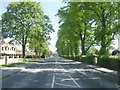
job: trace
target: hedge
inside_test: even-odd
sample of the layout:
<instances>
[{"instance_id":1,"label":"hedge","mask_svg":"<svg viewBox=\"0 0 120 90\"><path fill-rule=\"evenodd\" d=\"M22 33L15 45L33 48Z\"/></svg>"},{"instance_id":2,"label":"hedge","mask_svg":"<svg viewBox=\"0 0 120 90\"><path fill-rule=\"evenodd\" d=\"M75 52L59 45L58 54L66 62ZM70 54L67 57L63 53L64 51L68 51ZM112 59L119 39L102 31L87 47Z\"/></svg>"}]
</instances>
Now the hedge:
<instances>
[{"instance_id":1,"label":"hedge","mask_svg":"<svg viewBox=\"0 0 120 90\"><path fill-rule=\"evenodd\" d=\"M30 55L26 55L26 58L32 58L34 56Z\"/></svg>"},{"instance_id":2,"label":"hedge","mask_svg":"<svg viewBox=\"0 0 120 90\"><path fill-rule=\"evenodd\" d=\"M118 70L116 71L120 70L120 65L119 67L120 63L120 58L118 57L114 57L104 56L85 56L80 58L82 59L79 61L90 64L95 64L94 60L95 58L96 57L97 58L97 62L96 65L99 66L104 67L109 69Z\"/></svg>"},{"instance_id":3,"label":"hedge","mask_svg":"<svg viewBox=\"0 0 120 90\"><path fill-rule=\"evenodd\" d=\"M120 59L118 58L110 57L104 56L102 57L98 57L98 61L97 65L110 69L118 70L118 68L120 64L119 65Z\"/></svg>"},{"instance_id":4,"label":"hedge","mask_svg":"<svg viewBox=\"0 0 120 90\"><path fill-rule=\"evenodd\" d=\"M118 71L119 70L120 72L120 55L116 56L105 56L91 55L81 55L83 56L72 57L62 56L65 58L76 60L78 60L85 63L92 64L102 67L104 67L110 69L117 70ZM95 63L95 58L97 58L96 61Z\"/></svg>"}]
</instances>

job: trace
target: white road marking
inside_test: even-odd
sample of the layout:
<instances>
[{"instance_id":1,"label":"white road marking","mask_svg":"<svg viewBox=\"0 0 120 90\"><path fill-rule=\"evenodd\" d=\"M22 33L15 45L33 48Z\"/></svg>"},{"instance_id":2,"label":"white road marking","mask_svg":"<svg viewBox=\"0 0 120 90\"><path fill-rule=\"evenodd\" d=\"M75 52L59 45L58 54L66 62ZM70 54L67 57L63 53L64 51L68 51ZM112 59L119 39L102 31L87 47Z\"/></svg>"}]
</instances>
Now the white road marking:
<instances>
[{"instance_id":1,"label":"white road marking","mask_svg":"<svg viewBox=\"0 0 120 90\"><path fill-rule=\"evenodd\" d=\"M67 84L56 83L58 85L70 87L72 87L76 88L76 86L66 85Z\"/></svg>"},{"instance_id":2,"label":"white road marking","mask_svg":"<svg viewBox=\"0 0 120 90\"><path fill-rule=\"evenodd\" d=\"M55 79L55 75L53 75L52 83L51 88L54 88Z\"/></svg>"},{"instance_id":3,"label":"white road marking","mask_svg":"<svg viewBox=\"0 0 120 90\"><path fill-rule=\"evenodd\" d=\"M69 76L78 87L80 88L80 86L71 76L70 74Z\"/></svg>"},{"instance_id":4,"label":"white road marking","mask_svg":"<svg viewBox=\"0 0 120 90\"><path fill-rule=\"evenodd\" d=\"M72 75L66 74L70 77L71 81L72 79L74 83L80 88L80 85L74 80L75 79L70 76ZM67 72L63 67L59 64L61 68L62 68L64 72Z\"/></svg>"},{"instance_id":5,"label":"white road marking","mask_svg":"<svg viewBox=\"0 0 120 90\"><path fill-rule=\"evenodd\" d=\"M53 75L52 83L51 88L54 88L55 80L55 75ZM56 65L57 61L56 60L54 67L55 67L54 72L55 74L57 67L56 69Z\"/></svg>"},{"instance_id":6,"label":"white road marking","mask_svg":"<svg viewBox=\"0 0 120 90\"><path fill-rule=\"evenodd\" d=\"M68 75L70 78L77 86L78 87L80 88L80 85L70 76L72 75L67 74L65 75ZM57 65L59 64L62 69L65 73L68 72L56 61L58 60L55 60ZM52 77L55 78L55 77L56 76ZM55 81L54 82L55 84Z\"/></svg>"}]
</instances>

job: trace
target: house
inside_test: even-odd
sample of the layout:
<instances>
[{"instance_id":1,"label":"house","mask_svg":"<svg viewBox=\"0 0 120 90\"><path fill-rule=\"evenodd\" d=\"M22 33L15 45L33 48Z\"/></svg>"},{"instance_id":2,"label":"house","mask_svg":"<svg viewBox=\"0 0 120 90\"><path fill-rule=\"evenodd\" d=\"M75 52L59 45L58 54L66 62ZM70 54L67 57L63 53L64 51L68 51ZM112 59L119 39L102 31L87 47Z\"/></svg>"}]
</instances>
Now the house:
<instances>
[{"instance_id":1,"label":"house","mask_svg":"<svg viewBox=\"0 0 120 90\"><path fill-rule=\"evenodd\" d=\"M5 41L0 41L0 54L9 54L13 55L16 54L16 48L14 44L13 43L3 42Z\"/></svg>"}]
</instances>

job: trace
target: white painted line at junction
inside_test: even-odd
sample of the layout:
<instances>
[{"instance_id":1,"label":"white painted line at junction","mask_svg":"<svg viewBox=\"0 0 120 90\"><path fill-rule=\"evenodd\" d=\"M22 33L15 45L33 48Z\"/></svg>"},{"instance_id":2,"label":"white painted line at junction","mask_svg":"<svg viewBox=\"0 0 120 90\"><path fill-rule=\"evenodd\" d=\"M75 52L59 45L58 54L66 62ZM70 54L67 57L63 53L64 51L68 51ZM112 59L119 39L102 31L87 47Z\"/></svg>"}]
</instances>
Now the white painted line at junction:
<instances>
[{"instance_id":1,"label":"white painted line at junction","mask_svg":"<svg viewBox=\"0 0 120 90\"><path fill-rule=\"evenodd\" d=\"M71 77L71 75L68 76L72 79L70 80L74 80L73 81L80 89L80 85Z\"/></svg>"},{"instance_id":2,"label":"white painted line at junction","mask_svg":"<svg viewBox=\"0 0 120 90\"><path fill-rule=\"evenodd\" d=\"M54 88L55 79L55 75L53 75L52 83L51 88Z\"/></svg>"},{"instance_id":3,"label":"white painted line at junction","mask_svg":"<svg viewBox=\"0 0 120 90\"><path fill-rule=\"evenodd\" d=\"M76 86L66 85L67 84L56 83L58 85L70 87L72 87L76 88Z\"/></svg>"},{"instance_id":4,"label":"white painted line at junction","mask_svg":"<svg viewBox=\"0 0 120 90\"><path fill-rule=\"evenodd\" d=\"M74 83L80 88L80 85L74 80L75 79L70 76L72 75L66 74L70 77L71 81L72 79ZM59 64L61 68L62 68L64 72L67 72L63 67Z\"/></svg>"}]
</instances>

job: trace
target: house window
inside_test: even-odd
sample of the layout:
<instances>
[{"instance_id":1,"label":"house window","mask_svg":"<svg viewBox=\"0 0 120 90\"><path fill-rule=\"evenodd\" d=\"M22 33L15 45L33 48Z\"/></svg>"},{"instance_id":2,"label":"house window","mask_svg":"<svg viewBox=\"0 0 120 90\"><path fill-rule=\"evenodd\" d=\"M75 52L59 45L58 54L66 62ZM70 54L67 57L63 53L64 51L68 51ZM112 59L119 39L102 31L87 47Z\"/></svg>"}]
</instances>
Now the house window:
<instances>
[{"instance_id":1,"label":"house window","mask_svg":"<svg viewBox=\"0 0 120 90\"><path fill-rule=\"evenodd\" d=\"M5 47L5 50L7 50L7 47Z\"/></svg>"},{"instance_id":2,"label":"house window","mask_svg":"<svg viewBox=\"0 0 120 90\"><path fill-rule=\"evenodd\" d=\"M4 51L4 47L2 47L2 51Z\"/></svg>"},{"instance_id":3,"label":"house window","mask_svg":"<svg viewBox=\"0 0 120 90\"><path fill-rule=\"evenodd\" d=\"M12 48L12 52L14 50L13 46Z\"/></svg>"}]
</instances>

